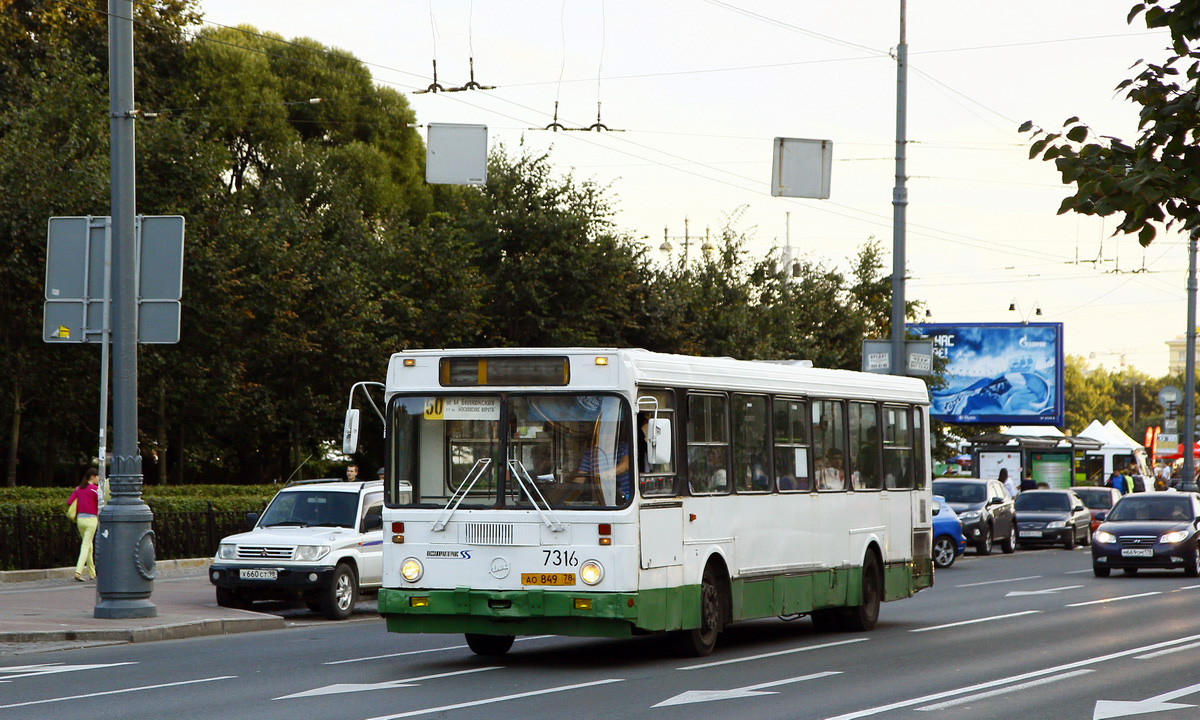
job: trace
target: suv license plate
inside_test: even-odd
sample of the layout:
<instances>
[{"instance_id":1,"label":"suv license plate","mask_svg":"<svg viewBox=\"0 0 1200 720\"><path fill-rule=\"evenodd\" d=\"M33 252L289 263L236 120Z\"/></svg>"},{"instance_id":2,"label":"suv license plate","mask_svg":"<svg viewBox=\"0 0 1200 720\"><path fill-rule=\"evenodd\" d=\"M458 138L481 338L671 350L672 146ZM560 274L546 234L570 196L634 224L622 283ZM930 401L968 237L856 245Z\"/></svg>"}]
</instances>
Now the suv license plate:
<instances>
[{"instance_id":1,"label":"suv license plate","mask_svg":"<svg viewBox=\"0 0 1200 720\"><path fill-rule=\"evenodd\" d=\"M1120 554L1124 557L1153 557L1153 549L1147 548L1123 548Z\"/></svg>"},{"instance_id":2,"label":"suv license plate","mask_svg":"<svg viewBox=\"0 0 1200 720\"><path fill-rule=\"evenodd\" d=\"M244 568L239 570L239 578L245 580L277 580L277 570L271 569L254 569Z\"/></svg>"},{"instance_id":3,"label":"suv license plate","mask_svg":"<svg viewBox=\"0 0 1200 720\"><path fill-rule=\"evenodd\" d=\"M522 585L570 586L576 585L576 575L573 573L546 573L528 574L524 573L520 576Z\"/></svg>"}]
</instances>

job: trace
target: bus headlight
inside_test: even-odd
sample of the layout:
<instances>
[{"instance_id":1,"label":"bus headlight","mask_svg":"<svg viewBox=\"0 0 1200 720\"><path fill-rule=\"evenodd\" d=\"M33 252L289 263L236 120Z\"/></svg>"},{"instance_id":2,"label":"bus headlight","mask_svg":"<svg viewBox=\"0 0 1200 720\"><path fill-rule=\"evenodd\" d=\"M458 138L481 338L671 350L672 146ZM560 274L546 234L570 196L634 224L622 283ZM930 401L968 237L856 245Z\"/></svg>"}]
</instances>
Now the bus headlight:
<instances>
[{"instance_id":1,"label":"bus headlight","mask_svg":"<svg viewBox=\"0 0 1200 720\"><path fill-rule=\"evenodd\" d=\"M603 578L604 572L602 567L599 562L593 560L589 560L584 562L580 568L579 576L584 583L588 585L597 585Z\"/></svg>"},{"instance_id":2,"label":"bus headlight","mask_svg":"<svg viewBox=\"0 0 1200 720\"><path fill-rule=\"evenodd\" d=\"M423 574L423 567L419 560L410 557L403 562L400 568L401 575L407 582L415 582L421 578Z\"/></svg>"},{"instance_id":3,"label":"bus headlight","mask_svg":"<svg viewBox=\"0 0 1200 720\"><path fill-rule=\"evenodd\" d=\"M327 546L301 545L297 547L295 558L301 561L314 561L319 560L329 553L331 547Z\"/></svg>"},{"instance_id":4,"label":"bus headlight","mask_svg":"<svg viewBox=\"0 0 1200 720\"><path fill-rule=\"evenodd\" d=\"M223 543L219 545L217 555L218 559L234 559L236 556L236 544L227 544Z\"/></svg>"}]
</instances>

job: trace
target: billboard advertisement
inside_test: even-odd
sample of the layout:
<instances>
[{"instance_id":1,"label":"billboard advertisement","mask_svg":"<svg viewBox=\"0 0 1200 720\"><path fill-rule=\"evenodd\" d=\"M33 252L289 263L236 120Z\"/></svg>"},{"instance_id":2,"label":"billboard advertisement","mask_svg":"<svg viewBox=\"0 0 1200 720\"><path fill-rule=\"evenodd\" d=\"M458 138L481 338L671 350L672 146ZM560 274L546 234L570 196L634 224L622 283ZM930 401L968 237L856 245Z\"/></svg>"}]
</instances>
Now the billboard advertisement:
<instances>
[{"instance_id":1,"label":"billboard advertisement","mask_svg":"<svg viewBox=\"0 0 1200 720\"><path fill-rule=\"evenodd\" d=\"M931 391L931 415L936 419L956 423L1019 425L1062 425L1064 420L1062 323L928 323L908 325L910 332L933 342L934 355L945 359L945 387Z\"/></svg>"}]
</instances>

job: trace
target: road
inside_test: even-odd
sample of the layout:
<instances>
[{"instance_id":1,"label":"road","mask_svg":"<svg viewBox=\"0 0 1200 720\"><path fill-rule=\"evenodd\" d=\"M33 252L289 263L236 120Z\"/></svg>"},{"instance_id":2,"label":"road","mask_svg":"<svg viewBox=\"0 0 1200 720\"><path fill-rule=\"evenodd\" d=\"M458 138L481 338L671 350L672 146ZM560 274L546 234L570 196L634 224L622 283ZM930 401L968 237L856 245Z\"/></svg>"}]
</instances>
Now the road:
<instances>
[{"instance_id":1,"label":"road","mask_svg":"<svg viewBox=\"0 0 1200 720\"><path fill-rule=\"evenodd\" d=\"M950 569L938 572L934 588L908 600L884 604L879 627L872 633L818 634L806 618L787 622L775 619L731 626L712 657L680 660L657 636L623 641L552 637L521 638L506 658L485 660L470 654L459 636L402 636L386 634L380 620L303 624L278 631L86 649L0 658L0 720L78 717L135 720L230 718L361 720L389 718L659 718L736 717L805 720L997 718L1200 720L1200 616L1200 581L1174 573L1147 572L1101 579L1091 575L1089 551L1048 549L985 557L964 556Z\"/></svg>"}]
</instances>

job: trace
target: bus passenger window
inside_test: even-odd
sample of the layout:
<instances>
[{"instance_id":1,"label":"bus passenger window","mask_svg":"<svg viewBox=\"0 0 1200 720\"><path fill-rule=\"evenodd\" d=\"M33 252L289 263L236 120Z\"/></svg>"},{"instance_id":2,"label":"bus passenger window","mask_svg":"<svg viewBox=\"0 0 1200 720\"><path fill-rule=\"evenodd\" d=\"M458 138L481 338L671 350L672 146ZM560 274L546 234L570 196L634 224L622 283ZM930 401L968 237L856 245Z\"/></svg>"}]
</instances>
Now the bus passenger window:
<instances>
[{"instance_id":1,"label":"bus passenger window","mask_svg":"<svg viewBox=\"0 0 1200 720\"><path fill-rule=\"evenodd\" d=\"M728 472L728 441L725 422L727 402L725 396L707 395L690 395L688 399L687 437L688 469L688 482L692 493L697 494L727 493L729 489Z\"/></svg>"},{"instance_id":2,"label":"bus passenger window","mask_svg":"<svg viewBox=\"0 0 1200 720\"><path fill-rule=\"evenodd\" d=\"M845 461L842 449L845 437L844 409L841 403L836 401L818 401L812 403L812 444L817 485L819 490L845 490Z\"/></svg>"},{"instance_id":3,"label":"bus passenger window","mask_svg":"<svg viewBox=\"0 0 1200 720\"><path fill-rule=\"evenodd\" d=\"M917 489L924 489L928 484L930 476L925 461L926 455L924 425L924 412L922 408L916 406L913 410L913 441L910 464L913 470L914 484Z\"/></svg>"},{"instance_id":4,"label":"bus passenger window","mask_svg":"<svg viewBox=\"0 0 1200 720\"><path fill-rule=\"evenodd\" d=\"M912 457L912 434L909 419L909 409L900 407L885 407L883 411L884 415L884 445L883 449L884 467L884 486L888 489L909 489L913 488Z\"/></svg>"},{"instance_id":5,"label":"bus passenger window","mask_svg":"<svg viewBox=\"0 0 1200 720\"><path fill-rule=\"evenodd\" d=\"M737 492L767 492L772 489L769 474L769 458L770 452L767 429L767 398L760 396L733 395L734 476Z\"/></svg>"},{"instance_id":6,"label":"bus passenger window","mask_svg":"<svg viewBox=\"0 0 1200 720\"><path fill-rule=\"evenodd\" d=\"M880 465L880 443L877 406L873 403L851 402L849 408L849 425L851 440L851 477L854 490L876 490L881 488Z\"/></svg>"},{"instance_id":7,"label":"bus passenger window","mask_svg":"<svg viewBox=\"0 0 1200 720\"><path fill-rule=\"evenodd\" d=\"M809 469L809 456L807 422L807 409L804 402L797 400L775 399L773 404L774 408L774 466L777 486L780 491L811 491L812 485Z\"/></svg>"}]
</instances>

